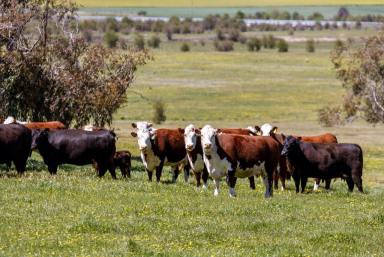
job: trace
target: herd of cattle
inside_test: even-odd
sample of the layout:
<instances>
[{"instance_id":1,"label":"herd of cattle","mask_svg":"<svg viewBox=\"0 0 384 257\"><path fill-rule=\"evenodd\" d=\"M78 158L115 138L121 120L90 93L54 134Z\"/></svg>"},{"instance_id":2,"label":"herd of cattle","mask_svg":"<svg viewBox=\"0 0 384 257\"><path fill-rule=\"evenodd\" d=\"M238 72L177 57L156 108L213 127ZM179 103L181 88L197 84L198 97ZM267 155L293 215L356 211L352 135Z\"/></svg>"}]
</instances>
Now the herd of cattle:
<instances>
[{"instance_id":1,"label":"herd of cattle","mask_svg":"<svg viewBox=\"0 0 384 257\"><path fill-rule=\"evenodd\" d=\"M152 181L152 173L156 171L156 180L160 182L163 166L171 166L173 171L173 181L175 183L180 171L184 171L184 178L187 182L191 170L195 177L198 188L202 181L206 189L209 175L214 181L215 185L214 195L218 195L221 177L226 177L230 196L236 196L235 187L237 178L249 178L251 190L255 188L255 176L262 176L265 187L265 197L272 197L273 187L278 188L278 179L285 190L285 180L291 176L295 182L296 192L304 191L308 178L315 178L315 191L318 187L321 179L325 181L325 188L329 189L332 178L341 178L346 180L349 190L353 191L355 184L362 193L362 179L363 157L361 147L355 144L338 144L336 137L329 133L317 136L306 137L302 136L287 136L277 132L277 128L265 123L262 127L255 126L246 128L214 128L208 125L198 129L192 124L183 129L153 128L152 124L147 122L131 123L135 131L130 134L137 139L142 161L147 172L149 181ZM58 165L66 163L77 165L93 164L101 178L107 170L116 178L115 167L120 167L123 176L130 177L131 163L131 155L129 151L116 151L116 135L112 130L90 127L79 129L66 129L61 122L41 122L23 123L9 117L0 127L0 163L6 163L9 167L13 161L19 175L25 171L27 160L32 150L37 149L51 174L56 174Z\"/></svg>"}]
</instances>

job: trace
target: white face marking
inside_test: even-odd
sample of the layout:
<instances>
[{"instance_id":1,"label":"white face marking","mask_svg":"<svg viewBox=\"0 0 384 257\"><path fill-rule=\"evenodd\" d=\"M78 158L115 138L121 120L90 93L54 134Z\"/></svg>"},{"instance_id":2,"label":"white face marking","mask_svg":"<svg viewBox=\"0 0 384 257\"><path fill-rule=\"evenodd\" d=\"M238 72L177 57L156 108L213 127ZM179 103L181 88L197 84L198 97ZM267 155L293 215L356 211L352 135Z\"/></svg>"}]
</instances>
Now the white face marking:
<instances>
[{"instance_id":1,"label":"white face marking","mask_svg":"<svg viewBox=\"0 0 384 257\"><path fill-rule=\"evenodd\" d=\"M191 151L195 148L196 144L197 137L196 132L196 130L193 124L190 124L185 128L184 133L185 147L187 151Z\"/></svg>"},{"instance_id":2,"label":"white face marking","mask_svg":"<svg viewBox=\"0 0 384 257\"><path fill-rule=\"evenodd\" d=\"M140 151L144 151L148 149L151 149L151 140L150 142L151 136L151 130L147 129L140 129L142 130L138 130L137 135L137 139Z\"/></svg>"},{"instance_id":3,"label":"white face marking","mask_svg":"<svg viewBox=\"0 0 384 257\"><path fill-rule=\"evenodd\" d=\"M5 121L4 120L3 124L9 124L16 123L16 121L14 117L10 116L8 117L7 117Z\"/></svg>"},{"instance_id":4,"label":"white face marking","mask_svg":"<svg viewBox=\"0 0 384 257\"><path fill-rule=\"evenodd\" d=\"M251 133L256 134L257 134L257 132L255 128L256 127L248 126L247 128Z\"/></svg>"},{"instance_id":5,"label":"white face marking","mask_svg":"<svg viewBox=\"0 0 384 257\"><path fill-rule=\"evenodd\" d=\"M217 130L213 128L213 127L209 125L206 125L202 128L201 133L201 143L204 153L207 152L211 151L212 147L215 143L215 135L217 134Z\"/></svg>"},{"instance_id":6,"label":"white face marking","mask_svg":"<svg viewBox=\"0 0 384 257\"><path fill-rule=\"evenodd\" d=\"M137 121L139 122L135 122L136 129L139 130L143 130L148 129L152 127L152 123L151 123L144 121Z\"/></svg>"},{"instance_id":7,"label":"white face marking","mask_svg":"<svg viewBox=\"0 0 384 257\"><path fill-rule=\"evenodd\" d=\"M273 128L272 125L271 125L267 123L268 124L263 124L260 129L261 129L262 135L263 136L270 136L270 134Z\"/></svg>"}]
</instances>

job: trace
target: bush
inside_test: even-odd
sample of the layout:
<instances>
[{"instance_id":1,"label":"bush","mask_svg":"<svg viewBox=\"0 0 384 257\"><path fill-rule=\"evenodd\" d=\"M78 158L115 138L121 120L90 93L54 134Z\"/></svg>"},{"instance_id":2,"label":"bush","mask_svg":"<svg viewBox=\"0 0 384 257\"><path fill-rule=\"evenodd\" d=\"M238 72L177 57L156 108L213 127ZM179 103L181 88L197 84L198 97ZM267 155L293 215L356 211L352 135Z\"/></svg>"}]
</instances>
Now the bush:
<instances>
[{"instance_id":1,"label":"bush","mask_svg":"<svg viewBox=\"0 0 384 257\"><path fill-rule=\"evenodd\" d=\"M322 109L318 110L318 120L320 124L326 127L331 127L335 125L342 125L343 123L342 115L342 111L340 107L329 107L327 106Z\"/></svg>"},{"instance_id":2,"label":"bush","mask_svg":"<svg viewBox=\"0 0 384 257\"><path fill-rule=\"evenodd\" d=\"M172 39L173 33L173 29L169 26L168 25L165 29L165 33L168 40L171 41Z\"/></svg>"},{"instance_id":3,"label":"bush","mask_svg":"<svg viewBox=\"0 0 384 257\"><path fill-rule=\"evenodd\" d=\"M216 41L214 42L214 46L217 51L223 51L225 52L234 50L233 49L233 42L228 40L223 40L225 41Z\"/></svg>"},{"instance_id":4,"label":"bush","mask_svg":"<svg viewBox=\"0 0 384 257\"><path fill-rule=\"evenodd\" d=\"M144 37L142 35L138 34L137 33L134 39L134 46L139 50L143 50L145 48L145 44Z\"/></svg>"},{"instance_id":5,"label":"bush","mask_svg":"<svg viewBox=\"0 0 384 257\"><path fill-rule=\"evenodd\" d=\"M225 40L225 36L223 30L222 32L222 28L221 30L220 28L216 30L216 36L217 40L221 40L219 41Z\"/></svg>"},{"instance_id":6,"label":"bush","mask_svg":"<svg viewBox=\"0 0 384 257\"><path fill-rule=\"evenodd\" d=\"M308 39L306 42L306 51L311 53L315 52L315 41L312 39Z\"/></svg>"},{"instance_id":7,"label":"bush","mask_svg":"<svg viewBox=\"0 0 384 257\"><path fill-rule=\"evenodd\" d=\"M188 44L184 42L181 46L180 49L182 52L186 52L190 51L190 48Z\"/></svg>"},{"instance_id":8,"label":"bush","mask_svg":"<svg viewBox=\"0 0 384 257\"><path fill-rule=\"evenodd\" d=\"M261 47L261 42L258 38L254 37L254 38L249 39L247 44L248 48L248 51L259 51Z\"/></svg>"},{"instance_id":9,"label":"bush","mask_svg":"<svg viewBox=\"0 0 384 257\"><path fill-rule=\"evenodd\" d=\"M262 39L263 46L264 48L268 48L272 49L275 48L276 44L276 40L274 36L270 34L271 35L264 35Z\"/></svg>"},{"instance_id":10,"label":"bush","mask_svg":"<svg viewBox=\"0 0 384 257\"><path fill-rule=\"evenodd\" d=\"M154 48L159 48L161 41L160 37L156 35L153 35L147 42L148 46Z\"/></svg>"},{"instance_id":11,"label":"bush","mask_svg":"<svg viewBox=\"0 0 384 257\"><path fill-rule=\"evenodd\" d=\"M241 36L240 31L237 29L231 29L229 32L229 40L236 42L238 42Z\"/></svg>"},{"instance_id":12,"label":"bush","mask_svg":"<svg viewBox=\"0 0 384 257\"><path fill-rule=\"evenodd\" d=\"M165 121L166 121L165 109L165 105L163 101L160 99L158 99L153 102L153 107L154 115L152 119L152 122L156 124L160 124Z\"/></svg>"},{"instance_id":13,"label":"bush","mask_svg":"<svg viewBox=\"0 0 384 257\"><path fill-rule=\"evenodd\" d=\"M109 31L107 32L106 32L104 36L104 40L107 45L109 48L113 48L116 47L117 43L119 39L119 38L115 32L113 31Z\"/></svg>"},{"instance_id":14,"label":"bush","mask_svg":"<svg viewBox=\"0 0 384 257\"><path fill-rule=\"evenodd\" d=\"M279 39L277 43L278 52L288 52L288 43L283 39Z\"/></svg>"}]
</instances>

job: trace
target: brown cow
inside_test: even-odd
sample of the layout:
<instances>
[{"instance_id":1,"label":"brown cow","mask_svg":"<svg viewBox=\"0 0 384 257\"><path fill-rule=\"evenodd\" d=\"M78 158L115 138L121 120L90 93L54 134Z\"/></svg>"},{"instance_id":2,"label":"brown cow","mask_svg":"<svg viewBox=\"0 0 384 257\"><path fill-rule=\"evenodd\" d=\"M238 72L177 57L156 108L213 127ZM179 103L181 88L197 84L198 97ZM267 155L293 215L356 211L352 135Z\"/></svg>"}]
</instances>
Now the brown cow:
<instances>
[{"instance_id":1,"label":"brown cow","mask_svg":"<svg viewBox=\"0 0 384 257\"><path fill-rule=\"evenodd\" d=\"M203 157L203 150L201 146L200 133L200 129L195 128L194 124L189 124L184 130L184 136L185 146L187 151L187 155L191 169L192 169L196 179L197 187L201 186L200 185L200 179L202 176L204 184L203 187L205 190L207 187L208 173L204 164ZM245 135L254 135L254 131L249 128L245 129L239 128L217 128L218 133L234 134ZM255 189L255 183L254 176L249 177L250 185L250 189Z\"/></svg>"},{"instance_id":2,"label":"brown cow","mask_svg":"<svg viewBox=\"0 0 384 257\"><path fill-rule=\"evenodd\" d=\"M139 147L141 154L141 158L147 172L149 181L152 181L152 174L155 169L157 182L160 182L163 166L166 165L171 166L173 170L173 177L172 182L175 183L182 165L184 168L184 177L187 182L189 174L189 165L187 160L185 147L184 144L184 129L168 129L138 128L136 124L132 126L139 129L137 131L130 134L134 137L137 137Z\"/></svg>"},{"instance_id":3,"label":"brown cow","mask_svg":"<svg viewBox=\"0 0 384 257\"><path fill-rule=\"evenodd\" d=\"M201 131L201 145L203 146L204 160L205 164L210 175L215 181L215 190L214 195L217 196L219 192L219 184L222 177L227 175L230 189L229 192L231 197L236 196L234 188L238 177L243 178L262 174L265 186L265 197L271 197L273 192L272 185L272 177L277 167L280 155L278 142L271 137L251 136L218 133L218 131L209 125L205 125ZM264 170L262 167L264 163Z\"/></svg>"},{"instance_id":4,"label":"brown cow","mask_svg":"<svg viewBox=\"0 0 384 257\"><path fill-rule=\"evenodd\" d=\"M65 129L66 127L62 122L58 121L50 121L48 122L31 122L23 124L25 126L30 129Z\"/></svg>"},{"instance_id":5,"label":"brown cow","mask_svg":"<svg viewBox=\"0 0 384 257\"><path fill-rule=\"evenodd\" d=\"M114 163L115 167L119 167L121 171L123 177L126 177L130 178L131 176L131 154L129 151L125 150L126 151L117 151L114 156Z\"/></svg>"}]
</instances>

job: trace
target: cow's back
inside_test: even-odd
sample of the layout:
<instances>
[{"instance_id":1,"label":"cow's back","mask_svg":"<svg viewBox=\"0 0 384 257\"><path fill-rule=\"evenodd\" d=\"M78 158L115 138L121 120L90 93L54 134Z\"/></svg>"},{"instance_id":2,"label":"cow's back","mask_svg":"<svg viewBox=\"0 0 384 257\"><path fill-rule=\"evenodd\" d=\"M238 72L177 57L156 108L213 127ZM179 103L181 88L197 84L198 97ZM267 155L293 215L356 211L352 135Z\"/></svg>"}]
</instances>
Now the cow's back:
<instances>
[{"instance_id":1,"label":"cow's back","mask_svg":"<svg viewBox=\"0 0 384 257\"><path fill-rule=\"evenodd\" d=\"M326 133L321 135L315 136L300 136L296 138L298 138L302 141L306 142L315 143L338 143L336 136L330 133Z\"/></svg>"},{"instance_id":2,"label":"cow's back","mask_svg":"<svg viewBox=\"0 0 384 257\"><path fill-rule=\"evenodd\" d=\"M168 162L174 163L179 162L184 159L185 159L186 155L186 151L184 141L184 137L183 130L179 129L157 129L155 133L156 134L153 145L153 150L155 154L161 158L166 158Z\"/></svg>"}]
</instances>

